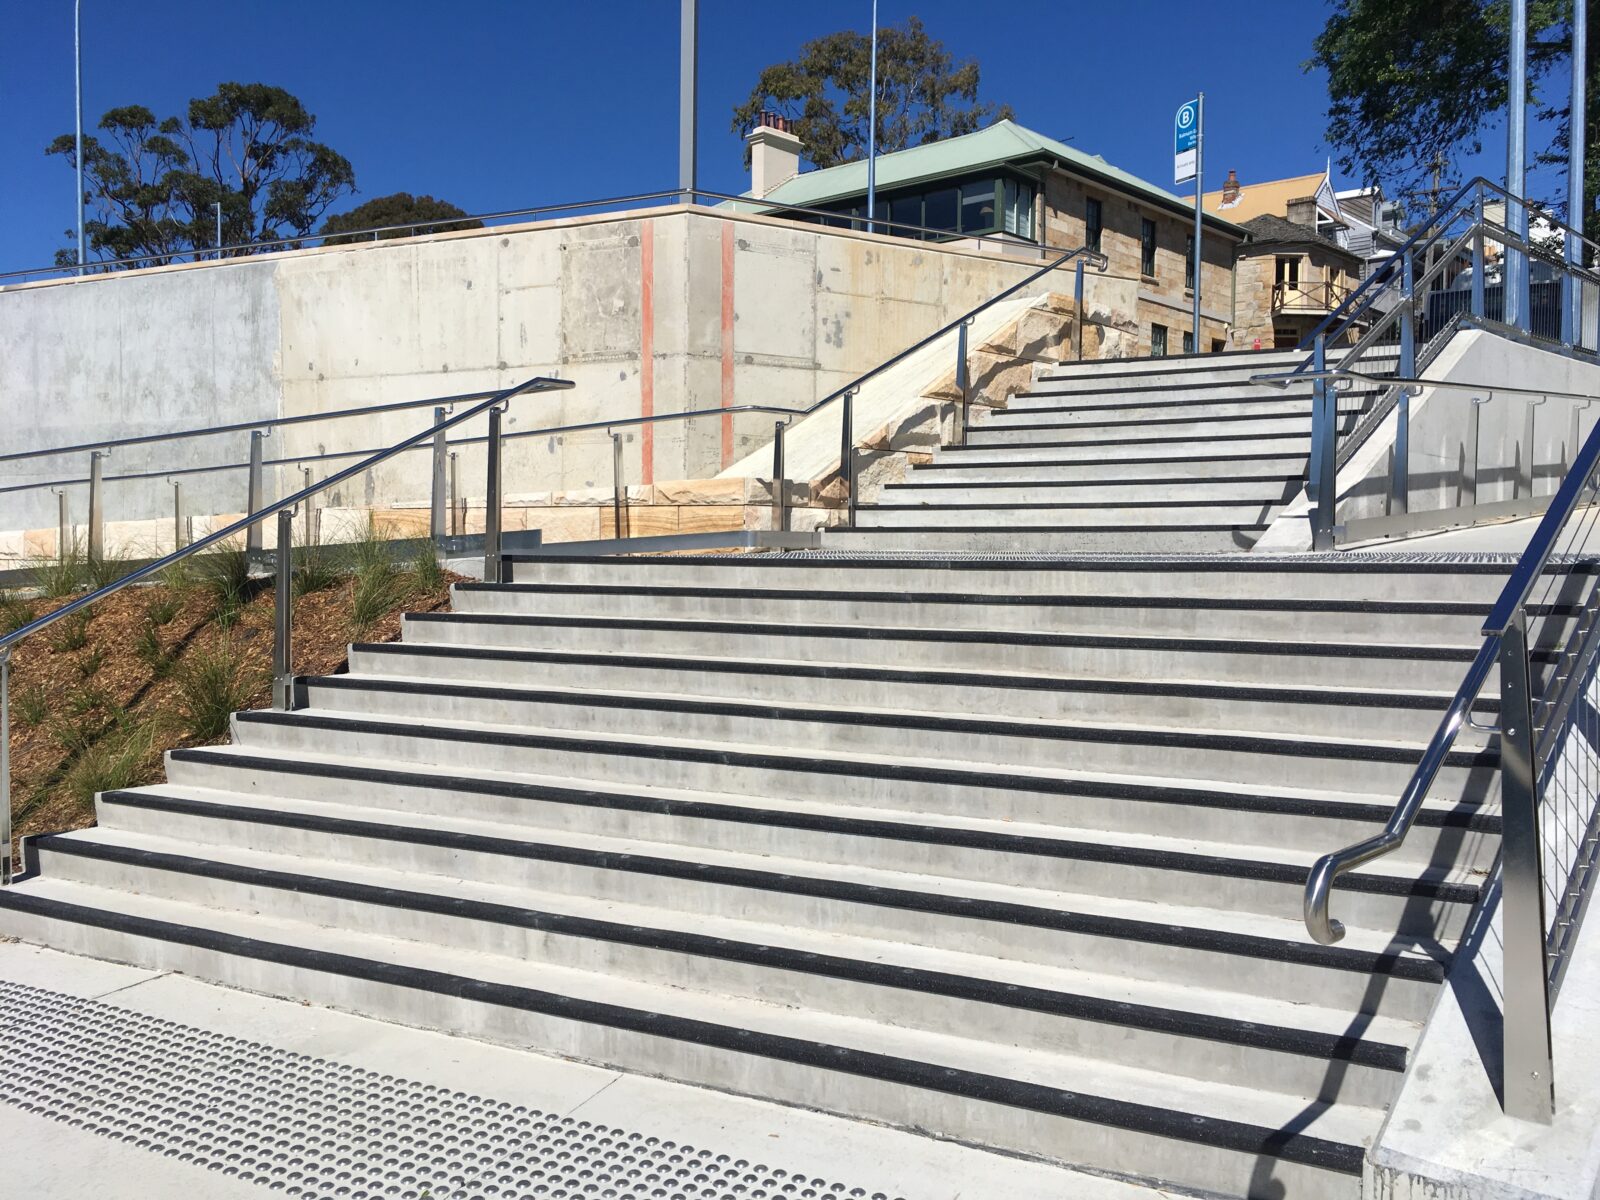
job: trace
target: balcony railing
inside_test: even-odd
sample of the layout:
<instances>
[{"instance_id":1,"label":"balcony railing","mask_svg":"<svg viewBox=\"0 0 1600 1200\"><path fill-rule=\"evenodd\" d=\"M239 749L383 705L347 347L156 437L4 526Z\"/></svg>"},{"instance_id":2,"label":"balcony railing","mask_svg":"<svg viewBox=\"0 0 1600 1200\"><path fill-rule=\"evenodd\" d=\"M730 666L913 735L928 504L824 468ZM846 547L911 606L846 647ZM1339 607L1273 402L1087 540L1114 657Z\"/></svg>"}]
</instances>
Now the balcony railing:
<instances>
[{"instance_id":1,"label":"balcony railing","mask_svg":"<svg viewBox=\"0 0 1600 1200\"><path fill-rule=\"evenodd\" d=\"M1331 312L1349 297L1351 291L1343 285L1330 281L1308 282L1290 282L1280 281L1273 284L1271 306L1273 312Z\"/></svg>"}]
</instances>

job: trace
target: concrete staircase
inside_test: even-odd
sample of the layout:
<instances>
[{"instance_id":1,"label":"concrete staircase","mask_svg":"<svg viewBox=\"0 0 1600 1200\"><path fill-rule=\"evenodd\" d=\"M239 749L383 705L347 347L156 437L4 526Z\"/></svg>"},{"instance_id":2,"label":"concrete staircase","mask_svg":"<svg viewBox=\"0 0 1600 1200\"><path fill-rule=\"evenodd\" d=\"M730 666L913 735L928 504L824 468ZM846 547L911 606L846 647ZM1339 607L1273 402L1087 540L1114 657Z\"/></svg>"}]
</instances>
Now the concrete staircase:
<instances>
[{"instance_id":1,"label":"concrete staircase","mask_svg":"<svg viewBox=\"0 0 1600 1200\"><path fill-rule=\"evenodd\" d=\"M1300 925L1301 886L1317 854L1371 832L1384 820L1476 648L1476 627L1502 583L1506 564L1362 556L821 554L554 560L520 566L517 584L458 586L453 611L408 617L401 643L354 646L348 674L308 680L300 711L239 713L231 746L174 751L164 785L101 795L98 828L31 841L32 878L0 893L0 934L907 1128L1232 1197L1359 1197L1362 1155L1399 1083L1498 842L1493 736L1467 731L1402 851L1342 880L1335 906L1351 933L1338 947L1315 946ZM1129 432L1127 461L1077 458L1083 479L1035 482L1122 500L1160 465ZM997 459L967 490L991 515L943 538L1015 529L1018 459ZM1261 463L1260 492L1294 478L1295 454L1244 449L1290 439L1286 428L1228 440L1220 464ZM949 453L921 472L939 486L973 453L1020 454L1018 442ZM1067 399L1110 394L1119 374L1064 371ZM930 534L879 526L872 546L925 545ZM1129 372L1128 405L1150 409L1151 372Z\"/></svg>"},{"instance_id":2,"label":"concrete staircase","mask_svg":"<svg viewBox=\"0 0 1600 1200\"><path fill-rule=\"evenodd\" d=\"M1053 368L1001 410L978 409L965 445L943 447L928 464L911 467L905 482L885 485L876 504L862 507L854 530L829 530L825 541L840 548L885 546L943 551L1247 551L1303 485L1310 446L1311 385L1281 391L1248 382L1252 375L1292 370L1305 356L1284 351L1071 365ZM1340 395L1341 429L1348 430L1374 392L1355 388Z\"/></svg>"}]
</instances>

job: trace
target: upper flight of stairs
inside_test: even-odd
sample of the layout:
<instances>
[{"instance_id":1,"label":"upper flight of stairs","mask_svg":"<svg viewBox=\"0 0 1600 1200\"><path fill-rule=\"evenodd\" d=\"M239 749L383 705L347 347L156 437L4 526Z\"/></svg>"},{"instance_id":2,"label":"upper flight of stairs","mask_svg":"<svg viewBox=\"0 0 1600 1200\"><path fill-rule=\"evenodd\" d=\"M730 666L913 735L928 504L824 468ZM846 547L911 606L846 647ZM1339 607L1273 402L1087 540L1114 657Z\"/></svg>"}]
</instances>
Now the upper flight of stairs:
<instances>
[{"instance_id":1,"label":"upper flight of stairs","mask_svg":"<svg viewBox=\"0 0 1600 1200\"><path fill-rule=\"evenodd\" d=\"M1281 390L1250 383L1250 376L1290 371L1304 360L1304 354L1281 352L1074 364L1052 368L1001 410L978 409L964 445L942 447L928 464L912 466L904 483L885 484L875 504L860 507L856 528L827 530L825 544L842 549L881 547L943 551L1247 551L1303 485L1310 445L1311 384ZM1349 430L1375 391L1367 386L1340 393L1341 432ZM1380 370L1383 362L1369 357L1367 370Z\"/></svg>"},{"instance_id":2,"label":"upper flight of stairs","mask_svg":"<svg viewBox=\"0 0 1600 1200\"><path fill-rule=\"evenodd\" d=\"M1301 885L1315 856L1379 827L1475 649L1475 630L1502 582L1505 565L1319 557L941 559L808 555L553 561L521 566L518 584L458 586L452 612L408 617L401 643L353 647L349 674L307 680L305 709L239 714L232 745L173 752L166 784L102 795L98 828L31 841L36 876L0 894L0 932L86 953L932 1132L984 1145L1235 1196L1357 1197L1361 1159L1397 1086L1499 839L1492 735L1467 732L1402 851L1345 878L1334 897L1350 936L1334 948L1311 944L1300 922Z\"/></svg>"}]
</instances>

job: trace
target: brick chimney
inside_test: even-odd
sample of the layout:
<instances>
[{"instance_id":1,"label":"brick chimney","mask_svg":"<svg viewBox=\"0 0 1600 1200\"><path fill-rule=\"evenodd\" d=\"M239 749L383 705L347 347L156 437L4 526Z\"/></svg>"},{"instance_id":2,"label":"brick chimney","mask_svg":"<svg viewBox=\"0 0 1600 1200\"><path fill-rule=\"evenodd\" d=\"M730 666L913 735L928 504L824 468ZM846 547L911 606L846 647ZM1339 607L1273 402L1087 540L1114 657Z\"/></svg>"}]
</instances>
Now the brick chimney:
<instances>
[{"instance_id":1,"label":"brick chimney","mask_svg":"<svg viewBox=\"0 0 1600 1200\"><path fill-rule=\"evenodd\" d=\"M1288 201L1286 217L1293 224L1314 228L1317 224L1317 205L1314 195Z\"/></svg>"},{"instance_id":2,"label":"brick chimney","mask_svg":"<svg viewBox=\"0 0 1600 1200\"><path fill-rule=\"evenodd\" d=\"M1241 194L1241 187L1235 171L1231 167L1222 187L1221 202L1221 207L1231 207L1237 203Z\"/></svg>"},{"instance_id":3,"label":"brick chimney","mask_svg":"<svg viewBox=\"0 0 1600 1200\"><path fill-rule=\"evenodd\" d=\"M746 135L752 171L752 195L763 198L798 173L802 141L790 130L790 122L780 114L763 111L758 118L758 124Z\"/></svg>"}]
</instances>

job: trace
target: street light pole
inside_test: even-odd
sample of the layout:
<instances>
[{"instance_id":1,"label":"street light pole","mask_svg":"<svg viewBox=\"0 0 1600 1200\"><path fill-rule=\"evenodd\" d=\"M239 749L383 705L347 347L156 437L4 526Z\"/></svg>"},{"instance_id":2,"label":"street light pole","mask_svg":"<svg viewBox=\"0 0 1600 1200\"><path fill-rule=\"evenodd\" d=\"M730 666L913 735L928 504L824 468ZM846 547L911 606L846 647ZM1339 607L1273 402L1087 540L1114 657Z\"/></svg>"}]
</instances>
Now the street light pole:
<instances>
[{"instance_id":1,"label":"street light pole","mask_svg":"<svg viewBox=\"0 0 1600 1200\"><path fill-rule=\"evenodd\" d=\"M876 97L878 18L877 0L873 0L872 7L871 52L869 95L868 166L867 175L867 232L875 232L875 144L877 104Z\"/></svg>"},{"instance_id":2,"label":"street light pole","mask_svg":"<svg viewBox=\"0 0 1600 1200\"><path fill-rule=\"evenodd\" d=\"M690 205L696 203L697 171L697 82L698 0L680 0L680 39L679 166L680 203Z\"/></svg>"},{"instance_id":3,"label":"street light pole","mask_svg":"<svg viewBox=\"0 0 1600 1200\"><path fill-rule=\"evenodd\" d=\"M86 261L83 167L81 40L81 0L75 0L74 7L75 102L76 120L75 146L77 197L78 275L84 274Z\"/></svg>"}]
</instances>

